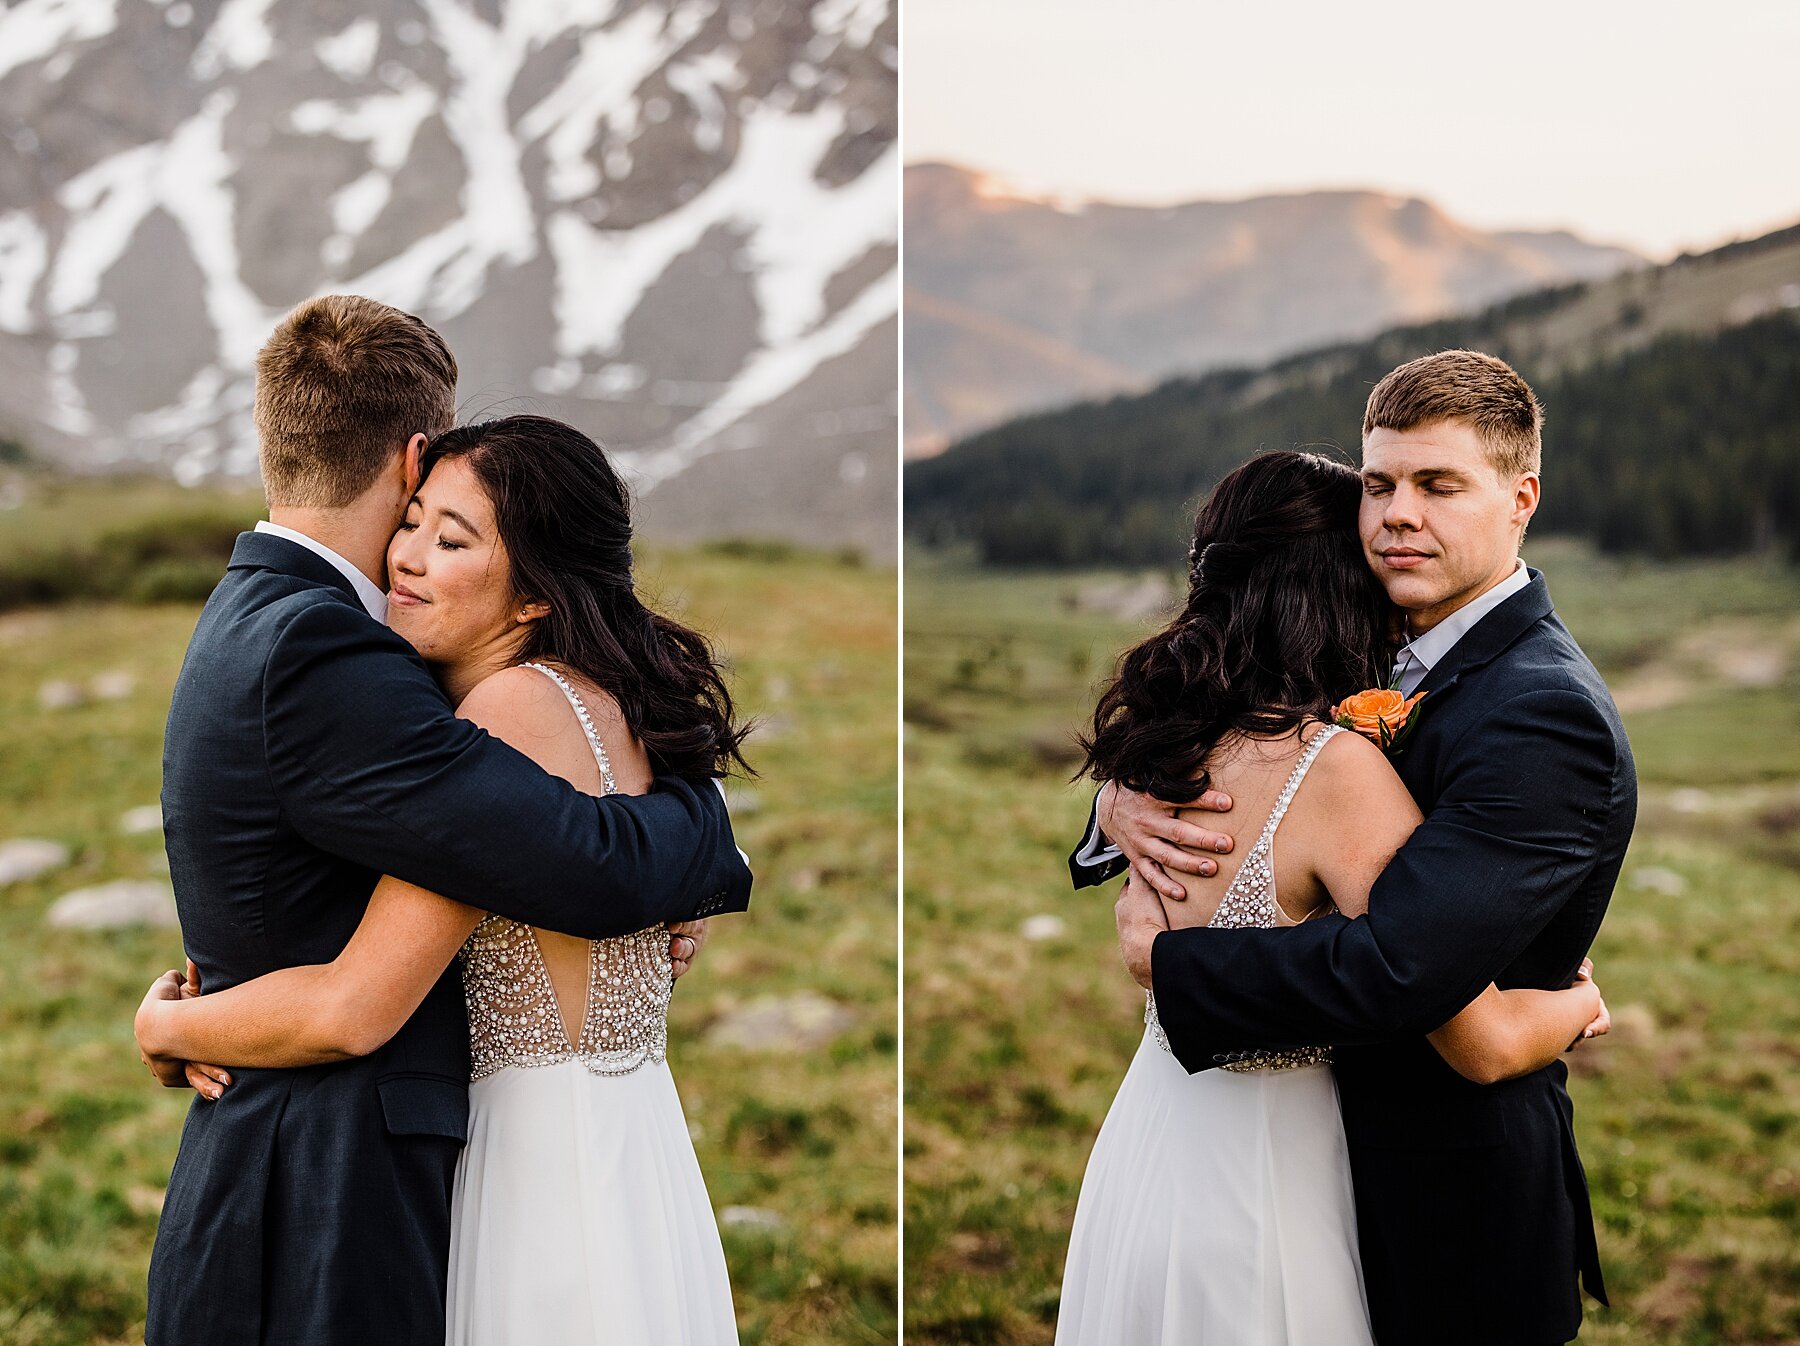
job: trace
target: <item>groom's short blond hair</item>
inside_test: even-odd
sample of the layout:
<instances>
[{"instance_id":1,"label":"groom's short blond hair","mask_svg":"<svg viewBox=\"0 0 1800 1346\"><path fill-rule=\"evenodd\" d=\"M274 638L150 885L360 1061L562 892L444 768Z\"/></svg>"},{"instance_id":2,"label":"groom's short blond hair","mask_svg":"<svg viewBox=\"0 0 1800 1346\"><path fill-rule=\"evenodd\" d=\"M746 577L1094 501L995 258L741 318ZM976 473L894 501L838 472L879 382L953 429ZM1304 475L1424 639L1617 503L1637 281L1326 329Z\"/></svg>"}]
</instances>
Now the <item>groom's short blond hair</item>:
<instances>
[{"instance_id":1,"label":"groom's short blond hair","mask_svg":"<svg viewBox=\"0 0 1800 1346\"><path fill-rule=\"evenodd\" d=\"M283 319L258 354L254 413L264 485L271 506L327 508L346 506L368 489L415 433L437 436L454 424L457 364L440 335L418 317L362 296L330 295L303 302Z\"/></svg>"},{"instance_id":2,"label":"groom's short blond hair","mask_svg":"<svg viewBox=\"0 0 1800 1346\"><path fill-rule=\"evenodd\" d=\"M1442 420L1469 424L1477 433L1493 466L1504 479L1540 471L1543 411L1530 386L1508 363L1494 356L1470 350L1448 350L1415 359L1392 370L1374 388L1366 404L1362 435L1379 428L1402 432Z\"/></svg>"}]
</instances>

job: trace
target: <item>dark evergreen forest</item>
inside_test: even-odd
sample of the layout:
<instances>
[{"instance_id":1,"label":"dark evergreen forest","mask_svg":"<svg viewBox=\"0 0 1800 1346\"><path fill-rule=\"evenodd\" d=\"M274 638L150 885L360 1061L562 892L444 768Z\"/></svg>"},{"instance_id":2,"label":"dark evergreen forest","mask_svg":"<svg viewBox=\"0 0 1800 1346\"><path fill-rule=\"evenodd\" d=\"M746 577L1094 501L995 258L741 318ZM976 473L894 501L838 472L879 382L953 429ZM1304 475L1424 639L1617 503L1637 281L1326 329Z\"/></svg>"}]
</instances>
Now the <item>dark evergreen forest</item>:
<instances>
[{"instance_id":1,"label":"dark evergreen forest","mask_svg":"<svg viewBox=\"0 0 1800 1346\"><path fill-rule=\"evenodd\" d=\"M1612 353L1578 361L1537 349L1538 318L1582 295L1582 286L1537 292L1471 317L1400 329L1363 342L1297 356L1264 370L1225 371L1168 382L1147 394L1076 406L1007 423L905 471L905 506L909 537L928 546L972 542L988 563L1039 565L1161 564L1181 555L1194 504L1222 475L1259 450L1309 446L1356 463L1363 404L1372 385L1393 366L1418 355L1459 345L1488 350L1509 360L1531 381L1546 409L1543 501L1533 531L1585 537L1607 552L1677 557L1778 550L1800 561L1800 312L1790 309L1706 335L1666 335L1640 346L1616 338L1643 317L1626 305L1616 318Z\"/></svg>"}]
</instances>

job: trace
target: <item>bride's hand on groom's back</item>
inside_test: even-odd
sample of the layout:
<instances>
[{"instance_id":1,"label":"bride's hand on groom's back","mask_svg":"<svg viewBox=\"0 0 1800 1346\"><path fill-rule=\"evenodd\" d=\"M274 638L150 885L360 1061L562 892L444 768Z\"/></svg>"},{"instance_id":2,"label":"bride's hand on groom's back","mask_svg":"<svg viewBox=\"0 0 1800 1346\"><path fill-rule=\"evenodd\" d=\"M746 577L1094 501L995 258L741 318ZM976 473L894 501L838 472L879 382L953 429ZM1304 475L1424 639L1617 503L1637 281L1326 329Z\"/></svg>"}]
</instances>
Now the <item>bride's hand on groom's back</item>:
<instances>
[{"instance_id":1,"label":"bride's hand on groom's back","mask_svg":"<svg viewBox=\"0 0 1800 1346\"><path fill-rule=\"evenodd\" d=\"M160 1004L195 998L200 994L200 978L195 964L188 959L185 973L174 970L165 973L153 983L140 1006L134 1025L141 1060L160 1085L169 1088L191 1087L204 1096L216 1101L231 1082L231 1075L224 1068L161 1054L156 1046L155 1018Z\"/></svg>"},{"instance_id":2,"label":"bride's hand on groom's back","mask_svg":"<svg viewBox=\"0 0 1800 1346\"><path fill-rule=\"evenodd\" d=\"M1131 870L1155 893L1171 901L1185 901L1188 891L1166 871L1171 870L1211 878L1219 869L1210 855L1230 853L1234 845L1231 835L1210 830L1179 817L1179 810L1194 809L1223 814L1233 806L1229 795L1210 790L1190 802L1170 803L1108 781L1101 789L1096 806L1100 829L1130 863Z\"/></svg>"}]
</instances>

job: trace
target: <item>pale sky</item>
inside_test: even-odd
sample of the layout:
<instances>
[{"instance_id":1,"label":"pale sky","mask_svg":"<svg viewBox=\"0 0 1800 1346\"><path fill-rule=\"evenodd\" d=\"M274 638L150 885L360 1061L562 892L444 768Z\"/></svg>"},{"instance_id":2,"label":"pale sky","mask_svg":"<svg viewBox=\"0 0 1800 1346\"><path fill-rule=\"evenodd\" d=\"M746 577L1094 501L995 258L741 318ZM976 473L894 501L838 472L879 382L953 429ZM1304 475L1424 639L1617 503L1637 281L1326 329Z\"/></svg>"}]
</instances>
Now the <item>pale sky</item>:
<instances>
[{"instance_id":1,"label":"pale sky","mask_svg":"<svg viewBox=\"0 0 1800 1346\"><path fill-rule=\"evenodd\" d=\"M1322 187L1366 187L1427 197L1458 219L1478 227L1572 228L1595 241L1624 243L1659 259L1800 221L1800 0L1559 0L1518 0L1474 5L1445 0L1229 0L902 0L903 149L908 163L943 159L988 171L1033 193L1145 203L1228 198Z\"/></svg>"}]
</instances>

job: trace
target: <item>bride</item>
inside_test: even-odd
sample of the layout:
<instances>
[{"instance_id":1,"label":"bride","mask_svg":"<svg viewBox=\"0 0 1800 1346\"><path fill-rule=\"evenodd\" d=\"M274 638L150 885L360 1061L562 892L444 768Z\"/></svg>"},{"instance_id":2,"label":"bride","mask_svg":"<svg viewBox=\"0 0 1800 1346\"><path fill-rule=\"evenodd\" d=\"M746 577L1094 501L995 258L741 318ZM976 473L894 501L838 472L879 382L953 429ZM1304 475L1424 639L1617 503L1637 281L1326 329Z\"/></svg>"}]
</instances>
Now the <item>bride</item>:
<instances>
[{"instance_id":1,"label":"bride","mask_svg":"<svg viewBox=\"0 0 1800 1346\"><path fill-rule=\"evenodd\" d=\"M631 1341L716 1346L738 1340L722 1246L664 1051L674 953L692 958L700 931L659 927L595 942L515 924L387 877L377 886L356 934L333 964L288 968L204 997L183 996L178 973L160 980L137 1017L139 1044L155 1055L249 1067L297 1067L371 1053L410 1017L459 950L471 1035L470 1131L453 1181L447 1336L451 1344ZM642 606L633 591L628 491L597 446L574 428L542 417L517 416L448 431L427 448L423 480L389 549L390 623L431 667L460 713L589 794L646 792L654 772L716 776L743 760L730 696L704 637ZM215 1100L229 1087L229 1070L210 1067L198 1086Z\"/></svg>"},{"instance_id":2,"label":"bride","mask_svg":"<svg viewBox=\"0 0 1800 1346\"><path fill-rule=\"evenodd\" d=\"M1195 519L1188 600L1170 626L1127 653L1095 711L1084 771L1175 802L1222 789L1242 816L1266 819L1254 846L1210 881L1172 872L1188 888L1185 900L1164 906L1169 926L1289 927L1331 910L1362 916L1374 880L1422 818L1418 808L1376 743L1330 722L1334 703L1384 682L1390 610L1356 539L1360 481L1352 470L1316 455L1277 451L1253 459L1220 482ZM1148 996L1145 1034L1098 1135L1082 1185L1066 1265L1056 1337L1057 1346L1368 1346L1372 1342L1359 1263L1349 1161L1327 1049L1250 1054L1190 1076L1170 1053ZM1488 989L1429 1039L1450 1066L1485 1083L1541 1068L1586 1034L1606 1031L1602 1002L1584 964L1583 977L1565 991Z\"/></svg>"}]
</instances>

